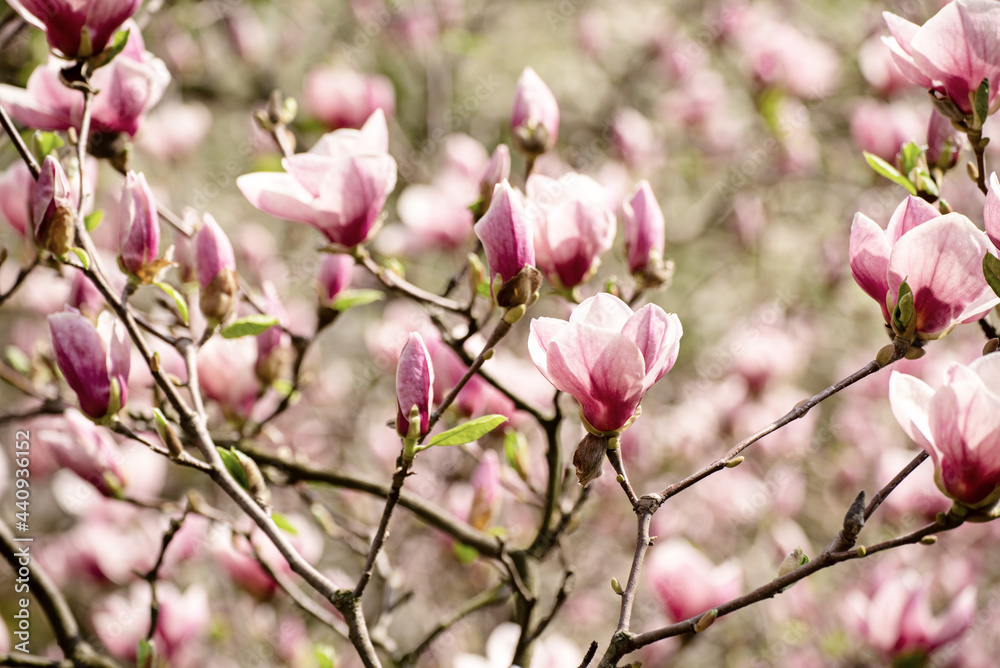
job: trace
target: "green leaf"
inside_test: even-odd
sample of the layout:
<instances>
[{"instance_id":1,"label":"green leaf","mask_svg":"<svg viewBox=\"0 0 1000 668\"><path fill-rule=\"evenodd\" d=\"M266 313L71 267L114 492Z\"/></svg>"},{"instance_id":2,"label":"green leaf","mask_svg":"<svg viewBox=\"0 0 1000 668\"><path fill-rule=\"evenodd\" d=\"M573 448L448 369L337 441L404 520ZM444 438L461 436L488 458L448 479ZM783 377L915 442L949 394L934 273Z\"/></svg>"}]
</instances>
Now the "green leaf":
<instances>
[{"instance_id":1,"label":"green leaf","mask_svg":"<svg viewBox=\"0 0 1000 668\"><path fill-rule=\"evenodd\" d=\"M313 647L314 654L317 660L318 666L320 668L335 668L336 654L334 648L328 645L318 644Z\"/></svg>"},{"instance_id":2,"label":"green leaf","mask_svg":"<svg viewBox=\"0 0 1000 668\"><path fill-rule=\"evenodd\" d=\"M869 166L878 174L902 186L912 195L916 195L917 191L914 185L894 167L881 158L865 151L864 156Z\"/></svg>"},{"instance_id":3,"label":"green leaf","mask_svg":"<svg viewBox=\"0 0 1000 668\"><path fill-rule=\"evenodd\" d=\"M273 511L271 517L277 527L292 535L298 535L298 531L283 514Z\"/></svg>"},{"instance_id":4,"label":"green leaf","mask_svg":"<svg viewBox=\"0 0 1000 668\"><path fill-rule=\"evenodd\" d=\"M904 278L900 286L896 305L893 311L892 320L892 325L895 332L900 335L905 337L913 335L912 328L915 328L915 310L912 291Z\"/></svg>"},{"instance_id":5,"label":"green leaf","mask_svg":"<svg viewBox=\"0 0 1000 668\"><path fill-rule=\"evenodd\" d=\"M468 565L477 559L479 555L478 551L473 547L460 543L455 543L453 549L454 554L461 564Z\"/></svg>"},{"instance_id":6,"label":"green leaf","mask_svg":"<svg viewBox=\"0 0 1000 668\"><path fill-rule=\"evenodd\" d=\"M260 334L278 323L278 319L274 316L263 314L252 314L236 320L220 332L223 338L227 339L231 339Z\"/></svg>"},{"instance_id":7,"label":"green leaf","mask_svg":"<svg viewBox=\"0 0 1000 668\"><path fill-rule=\"evenodd\" d=\"M89 270L90 266L90 260L88 255L84 249L78 247L74 247L70 249L77 257L81 263L84 270Z\"/></svg>"},{"instance_id":8,"label":"green leaf","mask_svg":"<svg viewBox=\"0 0 1000 668\"><path fill-rule=\"evenodd\" d=\"M102 210L97 210L86 216L84 220L86 231L93 231L102 221L104 213Z\"/></svg>"},{"instance_id":9,"label":"green leaf","mask_svg":"<svg viewBox=\"0 0 1000 668\"><path fill-rule=\"evenodd\" d=\"M910 175L911 171L915 168L921 154L921 150L919 146L913 142L909 142L900 150L900 159L902 167L902 173L906 175Z\"/></svg>"},{"instance_id":10,"label":"green leaf","mask_svg":"<svg viewBox=\"0 0 1000 668\"><path fill-rule=\"evenodd\" d=\"M31 136L30 141L31 145L30 147L32 151L41 163L51 153L58 148L64 145L63 139L56 134L52 132L35 131Z\"/></svg>"},{"instance_id":11,"label":"green leaf","mask_svg":"<svg viewBox=\"0 0 1000 668\"><path fill-rule=\"evenodd\" d=\"M178 311L184 323L188 325L189 319L189 313L186 301L182 294L169 284L161 282L154 282L154 285L169 295L174 301Z\"/></svg>"},{"instance_id":12,"label":"green leaf","mask_svg":"<svg viewBox=\"0 0 1000 668\"><path fill-rule=\"evenodd\" d=\"M995 294L1000 296L1000 259L987 252L983 259L983 270L986 281Z\"/></svg>"},{"instance_id":13,"label":"green leaf","mask_svg":"<svg viewBox=\"0 0 1000 668\"><path fill-rule=\"evenodd\" d=\"M343 312L353 307L366 305L384 299L385 295L381 291L369 289L357 289L355 290L346 290L337 295L331 304L331 308L339 312Z\"/></svg>"},{"instance_id":14,"label":"green leaf","mask_svg":"<svg viewBox=\"0 0 1000 668\"><path fill-rule=\"evenodd\" d=\"M138 647L136 664L137 668L154 668L156 661L156 653L155 646L145 639L140 639Z\"/></svg>"},{"instance_id":15,"label":"green leaf","mask_svg":"<svg viewBox=\"0 0 1000 668\"><path fill-rule=\"evenodd\" d=\"M4 350L4 357L8 364L18 372L23 375L29 375L31 371L31 362L29 357L19 348L13 345L7 345Z\"/></svg>"},{"instance_id":16,"label":"green leaf","mask_svg":"<svg viewBox=\"0 0 1000 668\"><path fill-rule=\"evenodd\" d=\"M468 443L476 440L488 433L509 419L504 415L489 415L480 417L436 435L432 437L426 447L441 446L450 446Z\"/></svg>"},{"instance_id":17,"label":"green leaf","mask_svg":"<svg viewBox=\"0 0 1000 668\"><path fill-rule=\"evenodd\" d=\"M89 62L92 69L96 69L110 63L117 55L123 51L128 41L130 30L127 29L116 32L110 45L101 52L90 58Z\"/></svg>"},{"instance_id":18,"label":"green leaf","mask_svg":"<svg viewBox=\"0 0 1000 668\"><path fill-rule=\"evenodd\" d=\"M984 78L981 82L976 91L974 98L974 117L975 127L981 128L985 121L988 115L989 99L989 82L988 78Z\"/></svg>"},{"instance_id":19,"label":"green leaf","mask_svg":"<svg viewBox=\"0 0 1000 668\"><path fill-rule=\"evenodd\" d=\"M220 447L216 447L220 455L226 468L230 474L243 489L248 489L249 485L248 478L239 458L239 453L234 449L226 450Z\"/></svg>"}]
</instances>

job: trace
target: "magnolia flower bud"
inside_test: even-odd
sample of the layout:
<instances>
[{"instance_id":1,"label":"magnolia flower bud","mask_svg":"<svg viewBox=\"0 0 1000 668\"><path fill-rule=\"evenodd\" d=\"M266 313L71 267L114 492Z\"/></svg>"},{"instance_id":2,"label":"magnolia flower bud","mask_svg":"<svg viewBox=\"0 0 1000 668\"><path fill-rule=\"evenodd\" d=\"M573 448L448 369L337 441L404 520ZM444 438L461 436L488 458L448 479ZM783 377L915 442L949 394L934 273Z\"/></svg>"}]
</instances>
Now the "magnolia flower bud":
<instances>
[{"instance_id":1,"label":"magnolia flower bud","mask_svg":"<svg viewBox=\"0 0 1000 668\"><path fill-rule=\"evenodd\" d=\"M490 206L493 194L497 185L508 179L510 172L511 161L509 148L504 144L500 144L495 149L489 161L480 178L480 210L484 211Z\"/></svg>"},{"instance_id":2,"label":"magnolia flower bud","mask_svg":"<svg viewBox=\"0 0 1000 668\"><path fill-rule=\"evenodd\" d=\"M202 312L210 322L218 323L227 319L234 309L238 285L233 248L228 238L210 214L205 214L203 224L195 239L197 268L197 275L201 289L200 304Z\"/></svg>"},{"instance_id":3,"label":"magnolia flower bud","mask_svg":"<svg viewBox=\"0 0 1000 668\"><path fill-rule=\"evenodd\" d=\"M505 180L495 186L494 193L489 209L474 228L484 246L491 279L499 276L499 286L491 280L491 287L497 304L505 309L532 302L541 282L540 273L533 266L535 259L533 238L525 217L521 196Z\"/></svg>"},{"instance_id":4,"label":"magnolia flower bud","mask_svg":"<svg viewBox=\"0 0 1000 668\"><path fill-rule=\"evenodd\" d=\"M396 380L397 413L396 424L397 435L405 439L414 439L425 435L429 429L430 407L433 401L433 389L434 373L429 354L422 337L418 332L412 332L402 350L397 367ZM419 423L411 427L410 422L411 412L415 407Z\"/></svg>"},{"instance_id":5,"label":"magnolia flower bud","mask_svg":"<svg viewBox=\"0 0 1000 668\"><path fill-rule=\"evenodd\" d=\"M529 156L537 156L555 147L559 129L560 115L557 101L551 91L533 69L529 67L524 70L517 84L511 119L511 129L515 147L522 153Z\"/></svg>"},{"instance_id":6,"label":"magnolia flower bud","mask_svg":"<svg viewBox=\"0 0 1000 668\"><path fill-rule=\"evenodd\" d=\"M36 241L44 249L58 256L65 255L73 245L76 207L72 200L71 187L60 162L50 154L45 158L32 198L32 216Z\"/></svg>"},{"instance_id":7,"label":"magnolia flower bud","mask_svg":"<svg viewBox=\"0 0 1000 668\"><path fill-rule=\"evenodd\" d=\"M45 31L48 42L51 48L66 59L85 58L102 52L120 26L135 13L140 4L140 0L89 0L69 2L65 1L57 2L42 0L18 0L9 3L13 9L17 10L27 22Z\"/></svg>"},{"instance_id":8,"label":"magnolia flower bud","mask_svg":"<svg viewBox=\"0 0 1000 668\"><path fill-rule=\"evenodd\" d=\"M77 311L72 308L60 313L50 315L48 319L56 361L67 382L77 394L82 412L97 421L107 419L116 413L126 402L128 394L128 378L130 367L130 346L124 326L109 312L101 313L97 328Z\"/></svg>"},{"instance_id":9,"label":"magnolia flower bud","mask_svg":"<svg viewBox=\"0 0 1000 668\"><path fill-rule=\"evenodd\" d=\"M150 282L163 266L163 262L157 262L160 238L159 220L155 200L143 174L129 171L120 201L119 228L119 263L126 273L137 276L143 282Z\"/></svg>"}]
</instances>

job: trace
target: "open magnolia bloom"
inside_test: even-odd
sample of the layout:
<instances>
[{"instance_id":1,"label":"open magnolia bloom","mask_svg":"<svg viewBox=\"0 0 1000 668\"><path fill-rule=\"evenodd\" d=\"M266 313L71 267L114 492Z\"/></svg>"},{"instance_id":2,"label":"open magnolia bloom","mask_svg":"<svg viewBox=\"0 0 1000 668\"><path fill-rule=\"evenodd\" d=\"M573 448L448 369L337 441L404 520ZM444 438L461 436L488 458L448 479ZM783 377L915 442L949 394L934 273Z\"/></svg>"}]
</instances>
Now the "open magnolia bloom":
<instances>
[{"instance_id":1,"label":"open magnolia bloom","mask_svg":"<svg viewBox=\"0 0 1000 668\"><path fill-rule=\"evenodd\" d=\"M375 232L386 199L395 187L397 172L396 162L388 153L388 132L384 113L380 109L375 111L360 130L343 129L324 135L308 152L293 155L281 161L287 172L261 172L243 175L237 179L237 185L249 202L262 211L281 218L310 225L322 232L331 243L346 247L352 247L364 242Z\"/></svg>"},{"instance_id":2,"label":"open magnolia bloom","mask_svg":"<svg viewBox=\"0 0 1000 668\"><path fill-rule=\"evenodd\" d=\"M987 237L966 217L957 213L942 215L931 205L911 195L898 206L884 231L872 220L860 212L856 214L852 225L849 251L851 271L858 285L880 305L885 322L892 327L894 311L900 298L900 288L904 281L912 293L915 331L906 335L922 340L931 340L943 337L959 324L978 320L1000 301L987 284L982 272L982 259L988 253L998 253Z\"/></svg>"},{"instance_id":3,"label":"open magnolia bloom","mask_svg":"<svg viewBox=\"0 0 1000 668\"><path fill-rule=\"evenodd\" d=\"M907 79L916 84L932 90L938 95L948 98L965 114L972 114L972 97L984 78L989 80L990 103L996 99L1000 80L1000 6L994 0L958 0L947 4L921 27L903 18L887 12L882 14L893 37L883 39L891 50L895 64Z\"/></svg>"},{"instance_id":4,"label":"open magnolia bloom","mask_svg":"<svg viewBox=\"0 0 1000 668\"><path fill-rule=\"evenodd\" d=\"M658 306L649 304L634 313L624 301L606 292L582 301L567 321L550 318L532 319L528 344L531 357L537 368L556 388L572 395L581 404L581 414L593 431L609 433L622 430L633 417L644 394L673 367L678 355L682 326L676 314L667 314Z\"/></svg>"},{"instance_id":5,"label":"open magnolia bloom","mask_svg":"<svg viewBox=\"0 0 1000 668\"><path fill-rule=\"evenodd\" d=\"M938 487L954 501L972 509L986 509L1000 499L1000 352L981 357L968 366L953 363L946 368L943 386L935 390L918 378L894 371L890 379L889 397L894 415L906 433L930 454L935 466L935 477Z\"/></svg>"}]
</instances>

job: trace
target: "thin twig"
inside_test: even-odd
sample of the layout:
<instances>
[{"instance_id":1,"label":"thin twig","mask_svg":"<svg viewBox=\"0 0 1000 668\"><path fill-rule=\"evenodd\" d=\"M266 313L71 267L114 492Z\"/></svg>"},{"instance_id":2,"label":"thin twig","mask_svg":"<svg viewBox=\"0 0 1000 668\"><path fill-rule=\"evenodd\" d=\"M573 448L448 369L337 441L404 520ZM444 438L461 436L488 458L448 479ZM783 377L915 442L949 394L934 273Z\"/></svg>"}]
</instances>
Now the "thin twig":
<instances>
[{"instance_id":1,"label":"thin twig","mask_svg":"<svg viewBox=\"0 0 1000 668\"><path fill-rule=\"evenodd\" d=\"M41 254L39 251L28 266L21 268L11 287L4 293L0 295L0 307L18 290L29 275L39 266L41 259Z\"/></svg>"},{"instance_id":2,"label":"thin twig","mask_svg":"<svg viewBox=\"0 0 1000 668\"><path fill-rule=\"evenodd\" d=\"M39 178L41 171L38 163L34 156L28 148L14 126L12 121L4 105L0 102L0 124L6 132L35 180Z\"/></svg>"},{"instance_id":3,"label":"thin twig","mask_svg":"<svg viewBox=\"0 0 1000 668\"><path fill-rule=\"evenodd\" d=\"M379 265L363 247L358 247L352 251L352 255L358 263L368 270L374 276L387 288L400 293L417 301L436 306L445 310L461 314L466 314L466 308L458 302L435 294L422 289L410 283L393 272Z\"/></svg>"},{"instance_id":4,"label":"thin twig","mask_svg":"<svg viewBox=\"0 0 1000 668\"><path fill-rule=\"evenodd\" d=\"M894 489L928 457L927 451L921 451L895 477L873 497L871 501L866 508L863 515L863 519L866 520L871 516Z\"/></svg>"},{"instance_id":5,"label":"thin twig","mask_svg":"<svg viewBox=\"0 0 1000 668\"><path fill-rule=\"evenodd\" d=\"M388 534L388 528L392 513L398 501L410 467L413 461L412 457L408 457L401 453L397 460L396 467L393 475L392 482L379 525L374 536L361 574L353 592L354 597L360 599L373 573L375 562Z\"/></svg>"}]
</instances>

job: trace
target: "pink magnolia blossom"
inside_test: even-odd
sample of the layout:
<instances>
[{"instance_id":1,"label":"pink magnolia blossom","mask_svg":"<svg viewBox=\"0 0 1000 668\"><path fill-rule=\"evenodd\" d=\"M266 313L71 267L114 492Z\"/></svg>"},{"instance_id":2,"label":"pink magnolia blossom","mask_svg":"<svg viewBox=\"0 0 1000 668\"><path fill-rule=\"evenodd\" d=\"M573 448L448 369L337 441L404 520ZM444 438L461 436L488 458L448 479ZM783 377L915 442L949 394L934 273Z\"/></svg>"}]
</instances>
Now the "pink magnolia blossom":
<instances>
[{"instance_id":1,"label":"pink magnolia blossom","mask_svg":"<svg viewBox=\"0 0 1000 668\"><path fill-rule=\"evenodd\" d=\"M890 97L909 88L910 84L895 64L892 53L886 49L880 37L876 35L866 40L858 50L858 65L862 75L867 82L881 97Z\"/></svg>"},{"instance_id":2,"label":"pink magnolia blossom","mask_svg":"<svg viewBox=\"0 0 1000 668\"><path fill-rule=\"evenodd\" d=\"M642 271L651 265L656 266L662 262L665 243L665 223L662 211L647 181L643 180L638 184L631 198L623 203L625 241L630 271L634 273Z\"/></svg>"},{"instance_id":3,"label":"pink magnolia blossom","mask_svg":"<svg viewBox=\"0 0 1000 668\"><path fill-rule=\"evenodd\" d=\"M138 137L137 147L157 160L178 160L196 151L206 140L212 127L212 113L207 106L199 102L183 102L172 100L159 105L146 119L144 130Z\"/></svg>"},{"instance_id":4,"label":"pink magnolia blossom","mask_svg":"<svg viewBox=\"0 0 1000 668\"><path fill-rule=\"evenodd\" d=\"M515 147L523 153L530 155L538 155L552 149L557 141L560 119L560 113L557 101L551 91L533 69L528 67L523 72L517 83L511 118L511 129Z\"/></svg>"},{"instance_id":5,"label":"pink magnolia blossom","mask_svg":"<svg viewBox=\"0 0 1000 668\"><path fill-rule=\"evenodd\" d=\"M159 101L171 78L164 63L145 50L144 43L138 26L130 21L126 26L131 30L126 47L110 64L95 71L92 77L92 87L99 92L93 100L91 132L123 132L133 137L141 126L147 111ZM67 87L59 79L59 71L67 66L67 62L52 58L47 64L38 66L30 76L25 89L0 84L0 100L7 105L12 116L21 123L31 128L50 131L65 131L71 127L79 128L83 111L83 95Z\"/></svg>"},{"instance_id":6,"label":"pink magnolia blossom","mask_svg":"<svg viewBox=\"0 0 1000 668\"><path fill-rule=\"evenodd\" d=\"M984 78L989 80L990 105L996 99L1000 82L1000 5L990 0L957 0L947 4L921 27L903 18L885 11L883 15L892 36L883 39L891 51L897 66L906 78L912 82L948 98L965 114L972 114L972 97Z\"/></svg>"},{"instance_id":7,"label":"pink magnolia blossom","mask_svg":"<svg viewBox=\"0 0 1000 668\"><path fill-rule=\"evenodd\" d=\"M526 187L527 195L526 216L534 231L534 247L537 266L551 283L558 288L569 289L586 282L600 265L600 255L610 249L614 241L616 230L615 215L608 206L604 188L590 178L581 174L569 173L556 180L536 173L529 177Z\"/></svg>"},{"instance_id":8,"label":"pink magnolia blossom","mask_svg":"<svg viewBox=\"0 0 1000 668\"><path fill-rule=\"evenodd\" d=\"M456 397L452 406L459 414L469 417L477 417L490 414L501 414L511 418L516 411L512 401L477 374L471 377ZM443 397L455 386L468 370L468 366L461 360L460 356L438 337L431 334L426 337L426 343L434 371L433 393L434 397Z\"/></svg>"},{"instance_id":9,"label":"pink magnolia blossom","mask_svg":"<svg viewBox=\"0 0 1000 668\"><path fill-rule=\"evenodd\" d=\"M83 58L102 52L106 48L114 33L138 10L141 0L85 0L81 1L11 0L8 4L20 13L28 23L45 31L50 47L68 59Z\"/></svg>"},{"instance_id":10,"label":"pink magnolia blossom","mask_svg":"<svg viewBox=\"0 0 1000 668\"><path fill-rule=\"evenodd\" d=\"M414 406L418 409L420 423L416 432L421 436L425 435L429 429L430 407L433 401L434 371L428 351L421 335L416 332L411 332L403 348L397 365L396 376L396 387L397 407L396 430L400 437L407 438L410 433L409 415Z\"/></svg>"},{"instance_id":11,"label":"pink magnolia blossom","mask_svg":"<svg viewBox=\"0 0 1000 668\"><path fill-rule=\"evenodd\" d=\"M991 174L989 184L989 190L985 200L984 209L984 220L986 233L989 238L996 247L1000 248L1000 182L995 172Z\"/></svg>"},{"instance_id":12,"label":"pink magnolia blossom","mask_svg":"<svg viewBox=\"0 0 1000 668\"><path fill-rule=\"evenodd\" d=\"M38 435L50 449L53 459L58 466L67 468L92 485L105 496L113 496L124 488L125 477L121 465L121 456L117 445L107 430L96 426L75 409L67 409L63 415L59 428L38 429Z\"/></svg>"},{"instance_id":13,"label":"pink magnolia blossom","mask_svg":"<svg viewBox=\"0 0 1000 668\"><path fill-rule=\"evenodd\" d=\"M706 612L740 594L743 583L743 574L737 560L733 559L717 566L684 539L675 538L653 548L647 562L647 576L660 602L672 622L679 622Z\"/></svg>"},{"instance_id":14,"label":"pink magnolia blossom","mask_svg":"<svg viewBox=\"0 0 1000 668\"><path fill-rule=\"evenodd\" d=\"M327 306L344 290L349 286L355 261L349 255L341 254L325 254L321 261L317 279L320 290L320 302Z\"/></svg>"},{"instance_id":15,"label":"pink magnolia blossom","mask_svg":"<svg viewBox=\"0 0 1000 668\"><path fill-rule=\"evenodd\" d=\"M153 194L142 173L129 172L126 177L126 181L120 200L119 229L119 262L126 272L133 275L145 274L145 268L158 258L160 236L159 219Z\"/></svg>"},{"instance_id":16,"label":"pink magnolia blossom","mask_svg":"<svg viewBox=\"0 0 1000 668\"><path fill-rule=\"evenodd\" d=\"M61 164L53 155L47 155L41 167L41 171L32 193L31 209L35 238L41 247L57 255L64 255L72 246L74 235L74 218L76 214L76 200L73 195L69 181Z\"/></svg>"},{"instance_id":17,"label":"pink magnolia blossom","mask_svg":"<svg viewBox=\"0 0 1000 668\"><path fill-rule=\"evenodd\" d=\"M678 355L682 326L676 315L666 313L656 305L648 304L635 313L621 300L607 293L601 293L582 302L571 315L568 322L550 318L532 319L528 344L531 357L539 371L558 389L570 394L580 402L582 415L593 428L603 432L618 431L631 419L644 394L673 367Z\"/></svg>"},{"instance_id":18,"label":"pink magnolia blossom","mask_svg":"<svg viewBox=\"0 0 1000 668\"><path fill-rule=\"evenodd\" d=\"M310 225L321 231L331 243L352 247L364 242L373 234L387 198L396 185L396 163L388 153L388 131L383 112L377 109L360 130L342 129L323 136L309 152L297 154L283 160L286 173L262 172L243 175L237 179L237 185L251 204L271 215Z\"/></svg>"},{"instance_id":19,"label":"pink magnolia blossom","mask_svg":"<svg viewBox=\"0 0 1000 668\"><path fill-rule=\"evenodd\" d=\"M226 416L245 418L249 416L257 397L260 387L255 370L257 358L257 344L251 337L244 337L233 339L224 339L215 335L198 350L197 365L201 387L207 397L216 402Z\"/></svg>"},{"instance_id":20,"label":"pink magnolia blossom","mask_svg":"<svg viewBox=\"0 0 1000 668\"><path fill-rule=\"evenodd\" d=\"M128 396L128 378L130 367L130 343L124 327L109 311L101 314L96 327L77 311L67 308L65 312L49 315L48 320L56 361L67 382L77 395L83 412L94 420L102 420L116 413L126 403Z\"/></svg>"},{"instance_id":21,"label":"pink magnolia blossom","mask_svg":"<svg viewBox=\"0 0 1000 668\"><path fill-rule=\"evenodd\" d=\"M890 378L889 397L894 414L906 433L931 456L935 466L935 478L939 488L949 497L969 507L982 508L990 505L1000 498L1000 354L991 354L982 357L967 366L956 363L949 364L944 374L943 385L936 390L916 377L894 371Z\"/></svg>"},{"instance_id":22,"label":"pink magnolia blossom","mask_svg":"<svg viewBox=\"0 0 1000 668\"><path fill-rule=\"evenodd\" d=\"M517 192L505 180L495 186L490 205L484 216L475 225L475 232L482 242L486 254L490 279L497 275L501 276L501 282L505 283L515 277L526 266L535 265L535 254L531 228L527 220L522 196Z\"/></svg>"},{"instance_id":23,"label":"pink magnolia blossom","mask_svg":"<svg viewBox=\"0 0 1000 668\"><path fill-rule=\"evenodd\" d=\"M929 583L925 574L912 570L904 570L889 578L883 578L870 596L854 589L845 597L842 615L849 626L872 647L892 659L911 654L924 656L956 639L970 628L974 620L976 609L976 591L974 586L967 586L953 598L946 611L937 616L932 614Z\"/></svg>"},{"instance_id":24,"label":"pink magnolia blossom","mask_svg":"<svg viewBox=\"0 0 1000 668\"><path fill-rule=\"evenodd\" d=\"M238 287L237 275L235 269L235 255L231 242L211 214L204 214L202 225L194 240L194 252L197 269L197 277L201 288L199 303L201 311L210 322L221 322L227 319L235 307L235 298Z\"/></svg>"},{"instance_id":25,"label":"pink magnolia blossom","mask_svg":"<svg viewBox=\"0 0 1000 668\"><path fill-rule=\"evenodd\" d=\"M911 106L903 102L887 104L867 99L860 102L852 111L850 123L851 136L856 147L873 154L893 164L902 146L910 142L920 143L926 124L923 115Z\"/></svg>"},{"instance_id":26,"label":"pink magnolia blossom","mask_svg":"<svg viewBox=\"0 0 1000 668\"><path fill-rule=\"evenodd\" d=\"M905 279L912 292L916 319L916 336L923 340L942 338L958 324L977 320L1000 301L985 282L980 265L986 252L997 253L986 237L967 217L957 213L942 215L932 206L911 195L898 206L884 231L873 221L862 213L856 213L852 226L850 245L850 267L856 282L865 292L879 303L886 323L890 324L901 284Z\"/></svg>"},{"instance_id":27,"label":"pink magnolia blossom","mask_svg":"<svg viewBox=\"0 0 1000 668\"><path fill-rule=\"evenodd\" d=\"M362 74L349 69L319 65L309 71L304 82L304 97L307 108L328 127L333 130L344 128L360 128L375 111L381 109L387 116L395 113L395 95L391 81L386 76Z\"/></svg>"},{"instance_id":28,"label":"pink magnolia blossom","mask_svg":"<svg viewBox=\"0 0 1000 668\"><path fill-rule=\"evenodd\" d=\"M0 174L0 214L20 236L25 236L30 229L31 209L31 203L35 187L35 181L23 160L17 160Z\"/></svg>"}]
</instances>

